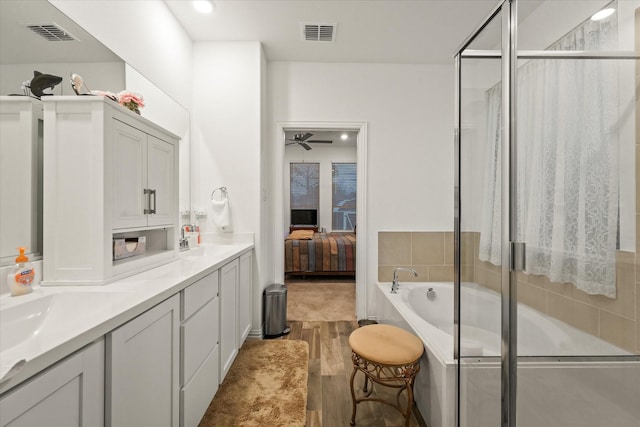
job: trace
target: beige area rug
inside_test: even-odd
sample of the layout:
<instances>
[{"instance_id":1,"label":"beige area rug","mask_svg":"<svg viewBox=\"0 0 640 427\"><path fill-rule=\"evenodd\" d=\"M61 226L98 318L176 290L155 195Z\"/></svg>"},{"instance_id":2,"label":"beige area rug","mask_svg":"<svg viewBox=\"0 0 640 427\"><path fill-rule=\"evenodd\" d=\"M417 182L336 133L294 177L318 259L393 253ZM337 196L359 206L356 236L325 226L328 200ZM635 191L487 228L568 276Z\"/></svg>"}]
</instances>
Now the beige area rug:
<instances>
[{"instance_id":1,"label":"beige area rug","mask_svg":"<svg viewBox=\"0 0 640 427\"><path fill-rule=\"evenodd\" d=\"M198 427L229 426L295 426L304 427L306 420L307 388L309 349L307 342L294 340L247 340L240 350L233 364Z\"/></svg>"},{"instance_id":2,"label":"beige area rug","mask_svg":"<svg viewBox=\"0 0 640 427\"><path fill-rule=\"evenodd\" d=\"M339 282L287 281L287 320L292 321L355 321L355 282Z\"/></svg>"}]
</instances>

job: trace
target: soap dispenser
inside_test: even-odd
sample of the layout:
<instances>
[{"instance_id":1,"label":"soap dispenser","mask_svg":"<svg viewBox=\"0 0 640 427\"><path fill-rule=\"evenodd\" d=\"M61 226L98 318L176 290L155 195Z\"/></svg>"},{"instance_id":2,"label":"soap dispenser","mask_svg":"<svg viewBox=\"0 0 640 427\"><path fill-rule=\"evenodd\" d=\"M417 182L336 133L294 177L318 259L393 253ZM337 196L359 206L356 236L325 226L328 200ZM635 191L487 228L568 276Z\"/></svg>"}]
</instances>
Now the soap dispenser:
<instances>
[{"instance_id":1,"label":"soap dispenser","mask_svg":"<svg viewBox=\"0 0 640 427\"><path fill-rule=\"evenodd\" d=\"M33 289L32 284L34 280L35 271L28 258L24 253L26 249L25 247L18 248L20 254L16 259L16 267L8 274L8 285L12 296L17 296L31 293Z\"/></svg>"}]
</instances>

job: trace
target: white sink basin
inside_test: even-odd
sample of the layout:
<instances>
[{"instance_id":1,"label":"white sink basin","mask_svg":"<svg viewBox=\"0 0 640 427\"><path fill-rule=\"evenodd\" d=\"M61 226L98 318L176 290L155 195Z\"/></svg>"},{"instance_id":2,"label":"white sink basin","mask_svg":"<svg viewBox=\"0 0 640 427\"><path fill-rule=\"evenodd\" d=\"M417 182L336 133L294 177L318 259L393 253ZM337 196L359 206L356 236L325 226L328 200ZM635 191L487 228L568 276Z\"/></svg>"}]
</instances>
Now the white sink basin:
<instances>
[{"instance_id":1,"label":"white sink basin","mask_svg":"<svg viewBox=\"0 0 640 427\"><path fill-rule=\"evenodd\" d=\"M88 319L91 315L111 308L114 303L127 297L127 292L72 292L42 294L37 292L25 296L15 297L4 297L0 309L0 352L34 339L38 337L44 328L53 333L63 333L72 321L71 319Z\"/></svg>"}]
</instances>

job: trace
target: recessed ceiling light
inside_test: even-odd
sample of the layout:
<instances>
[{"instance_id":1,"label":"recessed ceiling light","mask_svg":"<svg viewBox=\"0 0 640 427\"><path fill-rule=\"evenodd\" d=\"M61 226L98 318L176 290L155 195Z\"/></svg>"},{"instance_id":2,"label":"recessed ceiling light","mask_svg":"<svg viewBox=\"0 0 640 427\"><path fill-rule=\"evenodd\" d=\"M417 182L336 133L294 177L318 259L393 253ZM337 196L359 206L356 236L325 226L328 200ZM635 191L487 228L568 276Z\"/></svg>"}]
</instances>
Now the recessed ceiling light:
<instances>
[{"instance_id":1,"label":"recessed ceiling light","mask_svg":"<svg viewBox=\"0 0 640 427\"><path fill-rule=\"evenodd\" d=\"M605 8L595 13L591 18L592 21L597 21L602 20L610 16L615 12L615 8Z\"/></svg>"},{"instance_id":2,"label":"recessed ceiling light","mask_svg":"<svg viewBox=\"0 0 640 427\"><path fill-rule=\"evenodd\" d=\"M347 140L348 138L348 134L344 133L341 135L341 139L343 140Z\"/></svg>"},{"instance_id":3,"label":"recessed ceiling light","mask_svg":"<svg viewBox=\"0 0 640 427\"><path fill-rule=\"evenodd\" d=\"M213 8L213 5L211 1L207 0L194 0L193 5L196 10L197 11L201 13L207 14L212 12Z\"/></svg>"}]
</instances>

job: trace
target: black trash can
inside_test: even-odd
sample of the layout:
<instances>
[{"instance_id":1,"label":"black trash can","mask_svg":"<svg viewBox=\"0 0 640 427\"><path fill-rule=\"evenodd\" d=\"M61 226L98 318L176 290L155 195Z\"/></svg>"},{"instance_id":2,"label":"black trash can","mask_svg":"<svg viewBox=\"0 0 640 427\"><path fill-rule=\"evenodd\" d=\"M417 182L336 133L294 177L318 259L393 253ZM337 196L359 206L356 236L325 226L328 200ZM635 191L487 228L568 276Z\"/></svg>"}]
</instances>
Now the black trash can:
<instances>
[{"instance_id":1,"label":"black trash can","mask_svg":"<svg viewBox=\"0 0 640 427\"><path fill-rule=\"evenodd\" d=\"M272 284L265 289L263 297L264 323L264 338L276 338L287 334L291 331L287 324L287 287L283 284Z\"/></svg>"}]
</instances>

